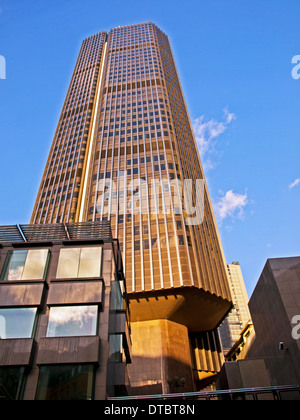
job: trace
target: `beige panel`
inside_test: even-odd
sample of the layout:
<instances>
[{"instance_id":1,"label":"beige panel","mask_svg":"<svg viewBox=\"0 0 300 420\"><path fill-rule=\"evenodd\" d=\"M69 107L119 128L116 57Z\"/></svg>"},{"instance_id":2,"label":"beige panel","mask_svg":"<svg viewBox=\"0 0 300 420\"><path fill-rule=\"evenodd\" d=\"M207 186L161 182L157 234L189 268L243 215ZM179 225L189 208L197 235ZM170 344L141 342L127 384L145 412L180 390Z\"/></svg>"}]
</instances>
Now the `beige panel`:
<instances>
[{"instance_id":1,"label":"beige panel","mask_svg":"<svg viewBox=\"0 0 300 420\"><path fill-rule=\"evenodd\" d=\"M77 278L78 274L79 263L80 255L80 248L71 248L69 249L61 249L60 254L58 266L57 273L56 277L61 279L68 278Z\"/></svg>"},{"instance_id":2,"label":"beige panel","mask_svg":"<svg viewBox=\"0 0 300 420\"><path fill-rule=\"evenodd\" d=\"M23 273L22 280L39 280L43 279L48 256L50 251L47 249L43 249L41 250L29 250L28 253Z\"/></svg>"},{"instance_id":3,"label":"beige panel","mask_svg":"<svg viewBox=\"0 0 300 420\"><path fill-rule=\"evenodd\" d=\"M100 277L101 272L102 252L102 247L98 247L94 248L88 247L90 248L82 248L81 250L80 261L79 265L78 278L96 277Z\"/></svg>"}]
</instances>

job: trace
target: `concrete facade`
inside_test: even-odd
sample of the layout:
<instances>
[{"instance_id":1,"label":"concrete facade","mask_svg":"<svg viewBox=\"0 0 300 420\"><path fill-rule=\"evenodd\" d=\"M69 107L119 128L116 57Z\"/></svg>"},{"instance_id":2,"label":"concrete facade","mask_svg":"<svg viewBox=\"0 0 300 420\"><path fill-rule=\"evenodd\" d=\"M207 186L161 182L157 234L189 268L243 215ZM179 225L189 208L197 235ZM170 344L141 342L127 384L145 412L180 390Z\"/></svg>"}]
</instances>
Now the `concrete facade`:
<instances>
[{"instance_id":1,"label":"concrete facade","mask_svg":"<svg viewBox=\"0 0 300 420\"><path fill-rule=\"evenodd\" d=\"M266 364L272 385L287 385L300 384L300 339L296 340L293 338L292 333L295 326L292 322L294 317L300 315L300 257L289 258L269 259L266 264L258 283L249 302L249 306L256 334L256 338L248 354L249 358L257 357L265 359ZM283 343L283 348L279 349L279 343Z\"/></svg>"},{"instance_id":2,"label":"concrete facade","mask_svg":"<svg viewBox=\"0 0 300 420\"><path fill-rule=\"evenodd\" d=\"M104 400L108 396L123 395L129 392L127 365L131 361L130 321L125 280L121 270L121 257L117 241L91 240L45 241L6 243L0 244L0 271L1 275L0 292L0 399L21 399L25 400L44 399L87 399ZM98 277L70 278L58 278L58 264L64 250L79 250L88 255L90 250L99 250L99 269ZM16 276L11 262L13 257L31 251L42 251L47 249L49 257L44 272L44 278L21 280L21 269ZM48 384L47 392L41 393L39 388L43 370L49 377L56 368L64 369L59 375L66 378L53 386ZM30 327L29 337L24 338L27 327L27 320L23 321L17 317L17 311L23 310L26 315L34 310L35 316L34 322ZM80 330L82 324L86 323L88 328L93 328L93 332L85 331L83 335L70 333L67 328L68 318ZM51 311L65 309L64 319L55 318ZM51 321L60 326L50 334L48 329ZM123 293L116 295L116 287L122 283ZM119 338L122 346L118 348L113 338ZM87 308L86 312L77 314L76 309ZM20 391L17 392L12 382L12 376ZM30 265L27 257L23 272ZM91 313L96 314L91 320L85 321ZM24 331L18 329L18 323L22 323ZM10 280L13 272L16 279ZM85 392L89 383L89 393ZM60 330L63 326L65 333Z\"/></svg>"},{"instance_id":3,"label":"concrete facade","mask_svg":"<svg viewBox=\"0 0 300 420\"><path fill-rule=\"evenodd\" d=\"M255 330L255 337L247 348L248 352L244 354L245 359L234 362L226 362L219 376L217 384L218 389L273 386L300 385L300 272L300 257L269 259L265 266L255 289L249 302L249 307ZM234 348L231 353L232 358L234 354Z\"/></svg>"}]
</instances>

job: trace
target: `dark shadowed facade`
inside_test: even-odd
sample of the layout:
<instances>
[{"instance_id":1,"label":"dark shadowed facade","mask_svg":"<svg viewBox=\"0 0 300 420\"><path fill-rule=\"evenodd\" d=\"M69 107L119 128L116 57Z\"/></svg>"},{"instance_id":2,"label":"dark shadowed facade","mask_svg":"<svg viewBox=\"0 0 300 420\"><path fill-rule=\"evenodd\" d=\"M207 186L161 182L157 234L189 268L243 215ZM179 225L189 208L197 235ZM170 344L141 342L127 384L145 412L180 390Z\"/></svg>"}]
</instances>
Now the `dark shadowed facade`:
<instances>
[{"instance_id":1,"label":"dark shadowed facade","mask_svg":"<svg viewBox=\"0 0 300 420\"><path fill-rule=\"evenodd\" d=\"M300 257L283 258L269 259L265 266L255 289L249 302L249 307L254 326L255 336L243 350L244 360L225 363L216 385L221 389L271 386L300 385ZM240 345L231 350L232 361L240 358ZM287 393L287 398L299 400L299 392Z\"/></svg>"}]
</instances>

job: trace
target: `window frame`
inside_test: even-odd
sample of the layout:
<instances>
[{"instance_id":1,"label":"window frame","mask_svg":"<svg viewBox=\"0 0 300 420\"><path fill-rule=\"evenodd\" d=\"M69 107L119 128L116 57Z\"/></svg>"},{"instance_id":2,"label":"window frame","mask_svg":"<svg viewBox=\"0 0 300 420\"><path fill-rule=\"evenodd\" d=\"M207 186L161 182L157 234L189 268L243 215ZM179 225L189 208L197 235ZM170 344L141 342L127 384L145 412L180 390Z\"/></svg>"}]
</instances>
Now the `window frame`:
<instances>
[{"instance_id":1,"label":"window frame","mask_svg":"<svg viewBox=\"0 0 300 420\"><path fill-rule=\"evenodd\" d=\"M81 280L98 278L102 278L103 266L103 246L82 246L80 247L69 247L61 248L59 254L55 278L65 280ZM93 249L100 249L100 257L99 262L100 268L98 276L85 275L87 276L79 276L81 268L81 264L87 259L82 259L82 251L91 250ZM77 268L76 270L77 274L71 275L64 275L62 276L64 268L61 267L62 263L61 262L61 256L68 251L75 251L79 250L78 261L77 258L73 261Z\"/></svg>"},{"instance_id":2,"label":"window frame","mask_svg":"<svg viewBox=\"0 0 300 420\"><path fill-rule=\"evenodd\" d=\"M37 249L33 248L28 249L17 249L9 250L6 255L3 267L1 272L0 281L3 282L16 282L37 281L46 281L51 257L51 252L49 248L39 248ZM47 255L44 262L44 268L42 277L24 278L23 277L26 269L26 265L29 264L30 259L30 255L34 253L39 251L47 251ZM8 279L9 275L10 268L11 262L12 264L14 254L21 253L25 253L26 251L26 256L22 267L22 271L18 279Z\"/></svg>"},{"instance_id":3,"label":"window frame","mask_svg":"<svg viewBox=\"0 0 300 420\"><path fill-rule=\"evenodd\" d=\"M100 314L99 305L91 304L81 304L79 305L65 305L53 306L49 307L49 313L47 329L46 334L46 338L58 338L79 337L93 337L98 335L99 329L99 320ZM51 320L51 311L56 310L69 310L72 308L88 308L88 307L96 309L95 318L92 319L92 327L93 329L92 334L78 334L74 333L70 334L64 334L55 333L57 326L55 326L54 333L51 333L51 329L53 330L54 326L50 324L55 322ZM71 320L68 322L76 322Z\"/></svg>"},{"instance_id":4,"label":"window frame","mask_svg":"<svg viewBox=\"0 0 300 420\"><path fill-rule=\"evenodd\" d=\"M4 340L25 339L33 339L35 336L38 323L39 315L39 311L38 307L34 306L35 307L1 307L0 309L0 316L2 316L1 311L16 311L35 310L35 314L32 320L31 331L30 337L29 334L21 336L10 336L11 334L10 332L8 339L7 337L3 338L1 336L0 340ZM0 334L1 332L1 325L0 326ZM5 322L7 322L5 318L4 316ZM5 327L6 329L6 325L5 323ZM1 319L0 322L1 323Z\"/></svg>"}]
</instances>

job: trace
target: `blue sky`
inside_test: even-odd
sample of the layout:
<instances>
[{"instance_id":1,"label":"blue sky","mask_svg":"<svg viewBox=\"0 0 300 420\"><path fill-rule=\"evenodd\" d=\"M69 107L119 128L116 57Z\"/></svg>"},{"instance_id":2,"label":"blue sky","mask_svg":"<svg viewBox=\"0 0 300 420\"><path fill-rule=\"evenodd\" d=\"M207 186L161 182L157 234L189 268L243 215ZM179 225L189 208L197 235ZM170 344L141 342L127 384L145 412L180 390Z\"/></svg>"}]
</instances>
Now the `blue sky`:
<instances>
[{"instance_id":1,"label":"blue sky","mask_svg":"<svg viewBox=\"0 0 300 420\"><path fill-rule=\"evenodd\" d=\"M28 222L61 109L82 40L89 35L121 25L152 21L168 34L171 42L192 121L202 157L227 261L239 260L250 296L267 258L300 255L300 180L300 119L299 115L300 95L300 80L292 78L292 58L300 53L300 0L187 0L183 1L173 0L108 0L0 0L0 54L6 59L6 80L0 80L0 195L1 199L0 224L11 224Z\"/></svg>"}]
</instances>

